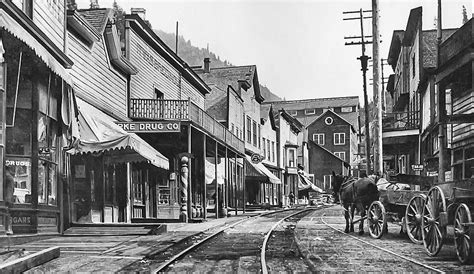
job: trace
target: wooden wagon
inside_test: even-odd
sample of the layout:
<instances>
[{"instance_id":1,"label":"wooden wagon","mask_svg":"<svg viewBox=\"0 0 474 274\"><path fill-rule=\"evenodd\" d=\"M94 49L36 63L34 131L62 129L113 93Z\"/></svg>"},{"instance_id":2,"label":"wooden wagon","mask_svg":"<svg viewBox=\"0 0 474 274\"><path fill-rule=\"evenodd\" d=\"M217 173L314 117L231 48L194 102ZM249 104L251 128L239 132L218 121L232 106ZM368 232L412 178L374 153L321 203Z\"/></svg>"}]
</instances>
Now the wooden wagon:
<instances>
[{"instance_id":1,"label":"wooden wagon","mask_svg":"<svg viewBox=\"0 0 474 274\"><path fill-rule=\"evenodd\" d=\"M368 227L370 235L375 238L380 238L387 230L387 221L390 219L401 224L401 229L407 233L412 242L418 244L422 244L421 214L429 189L434 185L436 177L431 177L415 175L398 174L389 178L389 186L385 189L379 189L380 193L380 197L378 201L373 202L369 207L367 216L368 222ZM399 188L403 185L408 185L409 189Z\"/></svg>"},{"instance_id":2,"label":"wooden wagon","mask_svg":"<svg viewBox=\"0 0 474 274\"><path fill-rule=\"evenodd\" d=\"M452 223L454 232L454 240L458 258L460 262L464 264L474 262L474 254L472 251L474 243L474 224L473 220L474 216L474 179L469 179L436 185L429 190L422 212L422 233L423 243L429 256L436 256L441 249L447 237L447 226Z\"/></svg>"},{"instance_id":3,"label":"wooden wagon","mask_svg":"<svg viewBox=\"0 0 474 274\"><path fill-rule=\"evenodd\" d=\"M466 264L474 261L474 252L472 251L474 243L474 179L452 182L441 184L436 184L436 177L430 177L400 174L394 177L394 182L402 182L411 186L410 190L389 189L381 191L380 199L369 206L367 217L370 235L375 238L380 238L387 229L387 221L390 217L401 220L402 229L407 233L412 242L419 244L423 244L429 256L436 256L441 249L447 237L447 225L452 223L454 232L454 240L458 258L461 263Z\"/></svg>"}]
</instances>

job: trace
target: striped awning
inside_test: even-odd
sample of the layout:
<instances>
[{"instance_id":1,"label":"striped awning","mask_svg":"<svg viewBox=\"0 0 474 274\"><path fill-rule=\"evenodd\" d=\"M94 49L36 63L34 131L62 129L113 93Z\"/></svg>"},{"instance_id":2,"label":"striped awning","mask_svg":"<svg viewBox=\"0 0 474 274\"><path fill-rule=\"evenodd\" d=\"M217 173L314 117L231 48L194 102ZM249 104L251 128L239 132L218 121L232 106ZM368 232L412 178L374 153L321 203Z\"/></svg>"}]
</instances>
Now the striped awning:
<instances>
[{"instance_id":1,"label":"striped awning","mask_svg":"<svg viewBox=\"0 0 474 274\"><path fill-rule=\"evenodd\" d=\"M4 9L0 8L0 27L8 32L14 36L18 39L22 41L36 53L46 65L48 67L70 85L72 84L72 79L65 67L58 61L44 45L44 41L40 41L36 38L24 27L16 20Z\"/></svg>"},{"instance_id":2,"label":"striped awning","mask_svg":"<svg viewBox=\"0 0 474 274\"><path fill-rule=\"evenodd\" d=\"M118 161L127 162L146 161L160 168L169 169L169 163L168 159L136 134L126 132L119 126L115 124L114 119L91 105L78 98L77 103L79 111L79 141L75 143L74 147L67 152L73 154L79 154L90 153L107 152Z\"/></svg>"},{"instance_id":3,"label":"striped awning","mask_svg":"<svg viewBox=\"0 0 474 274\"><path fill-rule=\"evenodd\" d=\"M255 164L251 161L251 157L247 155L246 156L246 160L248 169L246 176L249 177L260 177L262 181L271 182L269 183L277 184L281 184L281 180L277 177L261 163Z\"/></svg>"}]
</instances>

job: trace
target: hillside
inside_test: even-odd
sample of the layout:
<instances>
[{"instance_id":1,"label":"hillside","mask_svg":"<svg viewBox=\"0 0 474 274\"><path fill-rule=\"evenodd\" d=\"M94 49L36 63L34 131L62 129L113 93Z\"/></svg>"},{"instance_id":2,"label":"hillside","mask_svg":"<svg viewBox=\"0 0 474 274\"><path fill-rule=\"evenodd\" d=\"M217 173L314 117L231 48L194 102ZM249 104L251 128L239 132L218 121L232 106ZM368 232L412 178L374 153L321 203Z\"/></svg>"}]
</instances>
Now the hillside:
<instances>
[{"instance_id":1,"label":"hillside","mask_svg":"<svg viewBox=\"0 0 474 274\"><path fill-rule=\"evenodd\" d=\"M227 60L221 60L220 56L206 49L193 46L190 40L186 40L183 36L178 36L178 56L191 66L202 66L204 58L209 57L211 61L211 68L230 66L234 65ZM158 37L166 43L171 49L175 49L175 44L176 39L175 34L165 32L161 30L154 30ZM275 101L282 100L280 97L273 93L265 86L261 84L260 88L262 96L264 97L266 101Z\"/></svg>"}]
</instances>

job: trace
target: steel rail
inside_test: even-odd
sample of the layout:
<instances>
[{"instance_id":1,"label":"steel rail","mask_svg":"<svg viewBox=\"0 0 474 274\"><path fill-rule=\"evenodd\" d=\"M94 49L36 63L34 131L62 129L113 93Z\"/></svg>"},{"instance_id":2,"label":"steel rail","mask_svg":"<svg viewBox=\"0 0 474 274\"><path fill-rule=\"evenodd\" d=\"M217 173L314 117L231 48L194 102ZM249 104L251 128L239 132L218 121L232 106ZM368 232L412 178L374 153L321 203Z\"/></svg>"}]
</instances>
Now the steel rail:
<instances>
[{"instance_id":1,"label":"steel rail","mask_svg":"<svg viewBox=\"0 0 474 274\"><path fill-rule=\"evenodd\" d=\"M289 211L288 209L284 210L279 210L266 213L262 213L254 216L246 216L248 217L243 219L225 226L203 239L190 246L174 256L162 264L157 268L150 271L152 273L157 273L162 272L169 266L176 261L183 257L190 252L208 241L213 238L221 234L226 230L247 221L251 218L255 218L269 215L282 212ZM298 210L296 209L289 209L292 210ZM301 211L297 212L300 213Z\"/></svg>"},{"instance_id":2,"label":"steel rail","mask_svg":"<svg viewBox=\"0 0 474 274\"><path fill-rule=\"evenodd\" d=\"M318 208L308 208L301 210L283 218L273 225L269 231L266 235L264 239L264 241L261 248L261 254L260 258L262 274L268 274L268 271L265 257L266 257L265 253L267 248L266 247L268 243L270 236L277 226L278 226L285 220L294 216L302 213L307 211L311 211L316 209Z\"/></svg>"},{"instance_id":3,"label":"steel rail","mask_svg":"<svg viewBox=\"0 0 474 274\"><path fill-rule=\"evenodd\" d=\"M435 268L418 261L405 256L375 245L371 243L361 239L358 237L348 234L341 230L325 222L323 218L324 214L320 217L322 222L323 223L327 226L340 233L350 237L365 244L373 247L380 250L400 258L406 260L423 267L435 272L440 273L446 273L443 271Z\"/></svg>"}]
</instances>

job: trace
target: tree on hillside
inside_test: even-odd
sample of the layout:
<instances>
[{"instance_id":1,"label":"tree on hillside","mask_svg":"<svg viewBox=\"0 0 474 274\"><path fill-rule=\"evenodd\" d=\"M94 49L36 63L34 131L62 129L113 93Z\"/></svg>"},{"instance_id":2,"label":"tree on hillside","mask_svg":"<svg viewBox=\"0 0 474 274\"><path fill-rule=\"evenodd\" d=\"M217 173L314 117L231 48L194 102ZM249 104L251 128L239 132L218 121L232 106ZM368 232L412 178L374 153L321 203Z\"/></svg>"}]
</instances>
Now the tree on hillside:
<instances>
[{"instance_id":1,"label":"tree on hillside","mask_svg":"<svg viewBox=\"0 0 474 274\"><path fill-rule=\"evenodd\" d=\"M75 10L77 9L77 5L75 0L67 0L67 4L66 2L67 8L69 10Z\"/></svg>"},{"instance_id":2,"label":"tree on hillside","mask_svg":"<svg viewBox=\"0 0 474 274\"><path fill-rule=\"evenodd\" d=\"M463 25L468 22L469 19L468 19L466 7L463 5L462 8L463 8L462 12L463 16Z\"/></svg>"}]
</instances>

